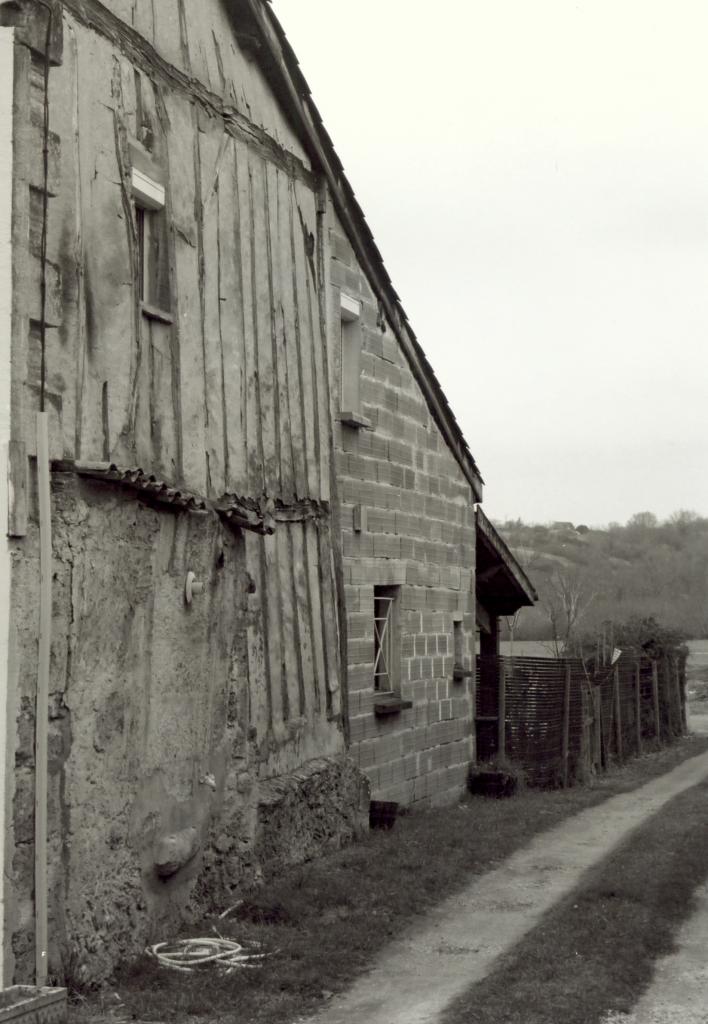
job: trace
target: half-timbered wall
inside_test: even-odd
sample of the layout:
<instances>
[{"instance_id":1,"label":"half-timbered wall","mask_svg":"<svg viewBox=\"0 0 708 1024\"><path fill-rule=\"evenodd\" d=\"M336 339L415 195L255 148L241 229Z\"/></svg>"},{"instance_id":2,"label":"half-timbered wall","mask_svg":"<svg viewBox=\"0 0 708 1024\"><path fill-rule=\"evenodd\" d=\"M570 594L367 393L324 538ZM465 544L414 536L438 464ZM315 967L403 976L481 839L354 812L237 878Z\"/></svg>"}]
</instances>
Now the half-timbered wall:
<instances>
[{"instance_id":1,"label":"half-timbered wall","mask_svg":"<svg viewBox=\"0 0 708 1024\"><path fill-rule=\"evenodd\" d=\"M54 472L55 617L51 675L53 738L50 790L52 933L99 976L144 940L149 923L183 901L203 862L171 893L152 887L150 852L163 832L194 825L224 886L237 885L257 844L259 787L263 781L344 749L334 539L331 520L331 418L323 291L318 276L318 184L306 156L222 4L164 0L67 1L64 5L62 63L50 71L45 390ZM9 914L18 976L27 977L32 957L32 736L36 665L37 532L32 459L41 380L39 291L43 196L42 162L43 60L20 43L16 49L15 105L24 113L14 139L13 438L27 456L18 469L16 494L28 495L28 512L16 515L13 591L17 786L11 852L15 900ZM131 196L131 144L138 142L165 174L169 308L156 318L140 312L137 222ZM196 500L167 510L146 492L104 473L112 463L122 471L137 467ZM190 569L206 587L189 607L184 602L184 578ZM265 531L242 530L227 511L236 503ZM341 807L343 831L354 828L351 808ZM338 827L332 814L321 835Z\"/></svg>"}]
</instances>

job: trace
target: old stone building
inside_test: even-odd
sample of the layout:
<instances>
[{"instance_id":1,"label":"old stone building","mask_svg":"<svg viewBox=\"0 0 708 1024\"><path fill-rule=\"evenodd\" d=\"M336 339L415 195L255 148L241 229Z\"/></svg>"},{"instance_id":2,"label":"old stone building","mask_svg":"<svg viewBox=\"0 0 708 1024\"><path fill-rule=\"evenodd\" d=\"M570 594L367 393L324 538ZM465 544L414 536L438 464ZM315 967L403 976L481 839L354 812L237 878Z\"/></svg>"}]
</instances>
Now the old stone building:
<instances>
[{"instance_id":1,"label":"old stone building","mask_svg":"<svg viewBox=\"0 0 708 1024\"><path fill-rule=\"evenodd\" d=\"M265 0L63 0L8 0L0 5L0 489L0 616L1 738L6 782L0 802L4 981L72 972L77 979L96 981L186 914L199 912L276 866L348 840L365 826L369 792L408 803L450 800L461 792L474 749L472 660L476 619L475 559L481 478L434 374L409 326L283 32Z\"/></svg>"}]
</instances>

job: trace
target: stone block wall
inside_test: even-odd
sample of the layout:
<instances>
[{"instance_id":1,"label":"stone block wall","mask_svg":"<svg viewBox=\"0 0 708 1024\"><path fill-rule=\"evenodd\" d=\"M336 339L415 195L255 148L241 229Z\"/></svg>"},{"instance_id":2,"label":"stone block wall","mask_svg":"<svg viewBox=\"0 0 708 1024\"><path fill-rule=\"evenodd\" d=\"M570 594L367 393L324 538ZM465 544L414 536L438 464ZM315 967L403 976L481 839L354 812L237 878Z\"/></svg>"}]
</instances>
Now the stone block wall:
<instances>
[{"instance_id":1,"label":"stone block wall","mask_svg":"<svg viewBox=\"0 0 708 1024\"><path fill-rule=\"evenodd\" d=\"M473 680L453 681L455 629L459 630L458 647L464 667L470 668L474 643L474 581L475 541L472 491L435 422L390 326L382 319L378 304L338 222L330 230L332 372L335 415L340 387L341 364L338 327L341 293L361 303L361 412L371 428L335 423L337 469L342 509L342 538L347 610L350 752L370 779L373 797L394 800L406 805L440 803L455 799L464 789L467 768L473 756ZM397 626L395 637L398 688L402 701L413 705L382 717L373 710L378 696L374 684L374 586L396 586Z\"/></svg>"}]
</instances>

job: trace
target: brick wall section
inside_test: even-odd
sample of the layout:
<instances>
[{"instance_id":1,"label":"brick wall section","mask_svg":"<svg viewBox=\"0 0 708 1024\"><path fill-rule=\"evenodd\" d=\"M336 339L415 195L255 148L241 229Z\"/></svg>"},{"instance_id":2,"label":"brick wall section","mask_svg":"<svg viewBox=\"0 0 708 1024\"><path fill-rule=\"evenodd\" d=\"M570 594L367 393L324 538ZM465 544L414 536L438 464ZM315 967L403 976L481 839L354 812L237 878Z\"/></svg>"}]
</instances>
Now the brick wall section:
<instances>
[{"instance_id":1,"label":"brick wall section","mask_svg":"<svg viewBox=\"0 0 708 1024\"><path fill-rule=\"evenodd\" d=\"M371 430L335 423L338 474L342 511L343 547L348 626L348 667L351 752L370 779L373 797L409 805L446 803L463 793L468 766L473 756L473 681L453 682L453 621L462 622L465 667L469 668L474 647L474 572L475 542L472 492L432 417L390 326L382 327L378 305L339 225L330 232L333 336L332 371L336 410L339 396L339 355L338 330L340 290L361 302L363 337L361 390L363 415L371 421ZM414 707L383 718L374 714L374 588L376 584L399 585L400 696ZM366 528L354 531L354 508L359 505L366 509Z\"/></svg>"}]
</instances>

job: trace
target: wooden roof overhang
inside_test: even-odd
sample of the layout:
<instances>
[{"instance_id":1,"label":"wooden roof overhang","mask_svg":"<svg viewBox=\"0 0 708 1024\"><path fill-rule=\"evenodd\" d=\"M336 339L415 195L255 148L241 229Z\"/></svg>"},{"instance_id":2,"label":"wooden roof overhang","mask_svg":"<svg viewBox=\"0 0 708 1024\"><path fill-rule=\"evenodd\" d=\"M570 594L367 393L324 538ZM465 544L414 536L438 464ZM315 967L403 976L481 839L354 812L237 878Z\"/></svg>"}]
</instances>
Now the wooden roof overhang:
<instances>
[{"instance_id":1,"label":"wooden roof overhang","mask_svg":"<svg viewBox=\"0 0 708 1024\"><path fill-rule=\"evenodd\" d=\"M259 65L279 101L296 127L313 164L326 179L336 211L343 225L360 264L395 334L440 431L470 485L474 502L482 501L483 479L441 386L410 324L389 276L377 245L313 99L294 52L268 0L223 0L232 16L235 31L240 43L248 48Z\"/></svg>"},{"instance_id":2,"label":"wooden roof overhang","mask_svg":"<svg viewBox=\"0 0 708 1024\"><path fill-rule=\"evenodd\" d=\"M481 624L484 625L485 613L488 618L503 615L512 615L522 607L531 606L536 602L538 595L531 582L500 535L481 509L477 507L475 512L476 522L476 594L477 604L482 606Z\"/></svg>"}]
</instances>

